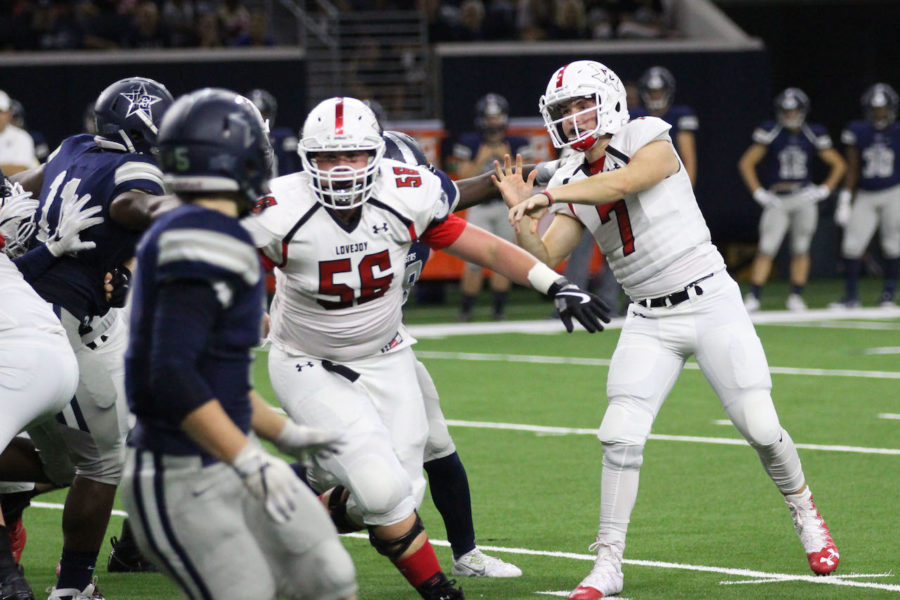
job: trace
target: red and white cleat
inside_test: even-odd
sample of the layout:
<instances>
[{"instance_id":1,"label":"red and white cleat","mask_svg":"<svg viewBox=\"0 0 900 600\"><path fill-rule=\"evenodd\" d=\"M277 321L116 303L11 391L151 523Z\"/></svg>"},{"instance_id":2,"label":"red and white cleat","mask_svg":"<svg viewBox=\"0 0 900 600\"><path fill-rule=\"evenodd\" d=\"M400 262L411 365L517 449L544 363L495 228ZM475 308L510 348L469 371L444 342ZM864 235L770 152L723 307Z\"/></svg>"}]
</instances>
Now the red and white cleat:
<instances>
[{"instance_id":1,"label":"red and white cleat","mask_svg":"<svg viewBox=\"0 0 900 600\"><path fill-rule=\"evenodd\" d=\"M595 600L608 597L620 593L623 588L624 578L621 566L624 546L621 542L606 542L599 539L588 548L593 552L597 552L597 557L594 566L589 574L569 596L569 600Z\"/></svg>"},{"instance_id":2,"label":"red and white cleat","mask_svg":"<svg viewBox=\"0 0 900 600\"><path fill-rule=\"evenodd\" d=\"M795 529L806 552L811 570L818 575L828 575L837 569L840 561L840 556L830 533L829 528L817 509L808 488L803 492L785 498L790 510Z\"/></svg>"}]
</instances>

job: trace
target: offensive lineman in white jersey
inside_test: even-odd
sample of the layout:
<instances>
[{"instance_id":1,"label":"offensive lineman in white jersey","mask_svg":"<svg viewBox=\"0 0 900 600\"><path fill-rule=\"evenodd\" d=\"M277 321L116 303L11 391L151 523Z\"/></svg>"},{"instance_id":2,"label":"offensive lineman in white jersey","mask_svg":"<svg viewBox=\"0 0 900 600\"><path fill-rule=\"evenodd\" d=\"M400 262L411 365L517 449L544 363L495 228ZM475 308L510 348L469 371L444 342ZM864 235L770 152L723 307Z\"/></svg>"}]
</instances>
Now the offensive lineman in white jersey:
<instances>
[{"instance_id":1,"label":"offensive lineman in white jersey","mask_svg":"<svg viewBox=\"0 0 900 600\"><path fill-rule=\"evenodd\" d=\"M839 556L826 525L814 505L793 441L779 423L771 398L771 381L765 354L743 304L737 284L729 277L695 200L688 176L668 136L669 124L651 116L629 122L624 86L613 71L594 61L576 61L554 72L539 107L555 145L580 151L562 164L543 193L532 195L533 174L525 182L507 160L497 182L511 208L510 220L517 228L519 243L547 264L556 265L571 252L588 228L632 302L610 365L607 386L609 405L597 435L604 446L599 531L591 550L598 553L593 570L570 596L573 600L594 599L616 594L623 589L622 559L628 522L636 497L643 449L654 419L689 356L693 354L735 426L757 452L766 470L786 500L811 567L818 574L828 574L838 566ZM542 239L536 233L537 220L549 209L555 215Z\"/></svg>"},{"instance_id":2,"label":"offensive lineman in white jersey","mask_svg":"<svg viewBox=\"0 0 900 600\"><path fill-rule=\"evenodd\" d=\"M320 103L307 117L299 150L305 171L271 180L272 197L262 200L267 209L246 225L276 270L276 293L271 307L269 373L275 393L290 416L299 423L346 433L340 454L315 462L308 479L320 491L339 485L349 491L349 499L336 489L323 495L340 530L368 528L373 546L396 566L423 598L438 600L463 598L462 592L443 574L416 510L424 494L423 453L429 429L411 347L415 341L402 325L403 277L408 249L415 239L501 273L515 281L554 297L561 317L571 332L573 316L590 331L601 330L606 307L522 250L450 214L458 194L453 182L426 169L383 158L385 145L375 114L355 98L331 98Z\"/></svg>"},{"instance_id":3,"label":"offensive lineman in white jersey","mask_svg":"<svg viewBox=\"0 0 900 600\"><path fill-rule=\"evenodd\" d=\"M20 271L7 255L16 253L33 229L33 215L38 202L20 188L8 184L0 171L0 311L0 453L4 450L13 438L27 427L51 419L72 400L78 381L78 368L75 355L67 340L66 334L50 305L41 298L24 279ZM0 511L0 597L20 600L35 599L31 589L18 569L11 550L7 524Z\"/></svg>"}]
</instances>

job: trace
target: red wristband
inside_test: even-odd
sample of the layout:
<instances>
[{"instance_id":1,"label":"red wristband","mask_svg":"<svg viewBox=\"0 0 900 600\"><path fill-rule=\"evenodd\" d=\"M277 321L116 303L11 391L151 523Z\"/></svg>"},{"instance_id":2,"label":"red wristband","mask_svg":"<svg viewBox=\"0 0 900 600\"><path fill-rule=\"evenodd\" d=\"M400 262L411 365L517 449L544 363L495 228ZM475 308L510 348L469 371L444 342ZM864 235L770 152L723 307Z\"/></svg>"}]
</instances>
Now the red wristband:
<instances>
[{"instance_id":1,"label":"red wristband","mask_svg":"<svg viewBox=\"0 0 900 600\"><path fill-rule=\"evenodd\" d=\"M549 204L548 206L553 204L554 203L554 199L552 195L546 190L544 190L539 193L545 195L548 199L549 200Z\"/></svg>"}]
</instances>

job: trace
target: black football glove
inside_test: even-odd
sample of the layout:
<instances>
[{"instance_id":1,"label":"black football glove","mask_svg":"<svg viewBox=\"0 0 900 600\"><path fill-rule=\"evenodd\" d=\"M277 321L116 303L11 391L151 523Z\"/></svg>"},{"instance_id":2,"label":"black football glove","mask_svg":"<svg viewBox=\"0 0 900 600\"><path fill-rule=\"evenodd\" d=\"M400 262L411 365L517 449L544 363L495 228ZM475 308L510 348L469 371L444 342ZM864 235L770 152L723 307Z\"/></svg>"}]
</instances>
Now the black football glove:
<instances>
[{"instance_id":1,"label":"black football glove","mask_svg":"<svg viewBox=\"0 0 900 600\"><path fill-rule=\"evenodd\" d=\"M125 265L120 265L111 271L112 278L109 283L113 288L109 295L109 306L119 308L124 306L126 301L131 281L131 272Z\"/></svg>"},{"instance_id":2,"label":"black football glove","mask_svg":"<svg viewBox=\"0 0 900 600\"><path fill-rule=\"evenodd\" d=\"M588 332L592 333L604 330L603 323L610 323L609 315L610 309L597 295L585 291L570 282L564 277L560 277L551 286L548 291L548 295L552 296L560 318L569 334L573 331L573 316Z\"/></svg>"}]
</instances>

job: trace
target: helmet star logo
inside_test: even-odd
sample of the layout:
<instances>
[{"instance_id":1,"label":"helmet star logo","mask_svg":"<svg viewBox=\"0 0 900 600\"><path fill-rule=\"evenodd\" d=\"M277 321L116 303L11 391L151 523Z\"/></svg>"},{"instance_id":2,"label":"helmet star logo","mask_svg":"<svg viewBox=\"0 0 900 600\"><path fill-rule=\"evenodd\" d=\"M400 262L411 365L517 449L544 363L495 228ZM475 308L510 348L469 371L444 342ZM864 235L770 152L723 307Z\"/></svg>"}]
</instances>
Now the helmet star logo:
<instances>
[{"instance_id":1,"label":"helmet star logo","mask_svg":"<svg viewBox=\"0 0 900 600\"><path fill-rule=\"evenodd\" d=\"M133 88L127 92L120 93L120 95L127 99L130 103L125 118L129 117L140 112L144 113L147 118L152 120L152 105L162 100L162 98L148 93L145 85L141 84L140 86Z\"/></svg>"}]
</instances>

